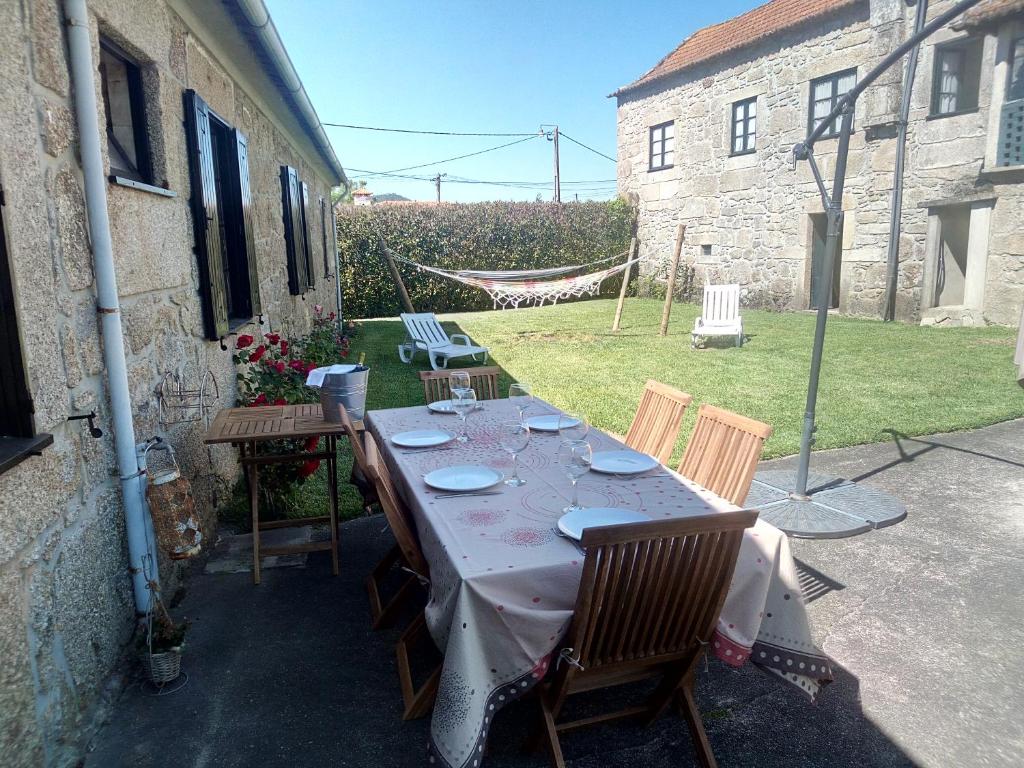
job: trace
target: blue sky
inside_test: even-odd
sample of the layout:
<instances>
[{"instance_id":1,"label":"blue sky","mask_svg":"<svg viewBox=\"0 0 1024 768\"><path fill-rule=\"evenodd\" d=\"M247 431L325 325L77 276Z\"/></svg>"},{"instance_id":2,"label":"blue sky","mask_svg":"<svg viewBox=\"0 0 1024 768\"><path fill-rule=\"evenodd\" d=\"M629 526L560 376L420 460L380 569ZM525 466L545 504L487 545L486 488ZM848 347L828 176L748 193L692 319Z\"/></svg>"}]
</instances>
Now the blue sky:
<instances>
[{"instance_id":1,"label":"blue sky","mask_svg":"<svg viewBox=\"0 0 1024 768\"><path fill-rule=\"evenodd\" d=\"M531 0L417 0L266 0L273 20L323 122L431 130L478 132L534 132L543 124L558 124L562 132L608 155L615 157L615 102L607 95L642 74L694 30L745 12L759 3L755 0L720 0L714 3L610 0L542 2ZM460 201L551 198L552 144L541 137L508 148L458 161L402 172L410 176L442 173L473 180L544 182L541 190L442 181L442 199ZM325 128L345 169L388 171L482 150L516 138L423 136ZM560 145L563 200L594 197L607 198L614 194L615 164L562 138ZM374 193L396 192L412 199L432 199L435 191L432 182L370 176L351 170L352 179L366 179Z\"/></svg>"}]
</instances>

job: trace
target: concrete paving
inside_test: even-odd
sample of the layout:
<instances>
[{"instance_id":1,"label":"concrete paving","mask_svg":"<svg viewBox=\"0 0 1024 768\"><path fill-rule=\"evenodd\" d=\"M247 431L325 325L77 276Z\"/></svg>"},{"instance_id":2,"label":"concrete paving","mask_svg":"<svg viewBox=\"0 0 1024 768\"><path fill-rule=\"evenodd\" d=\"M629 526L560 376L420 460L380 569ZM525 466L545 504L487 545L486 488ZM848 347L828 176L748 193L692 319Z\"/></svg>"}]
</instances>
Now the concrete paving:
<instances>
[{"instance_id":1,"label":"concrete paving","mask_svg":"<svg viewBox=\"0 0 1024 768\"><path fill-rule=\"evenodd\" d=\"M907 502L908 518L898 525L845 540L793 542L814 597L809 607L820 644L836 663L837 679L814 704L752 668L734 671L712 661L700 677L698 698L720 766L881 766L1024 766L1024 594L1024 420L969 432L912 439L814 454L812 467L886 490ZM326 556L311 554L307 567L270 570L257 588L244 573L194 575L179 611L194 619L185 665L190 681L180 692L156 698L139 682L126 690L84 764L88 768L307 766L423 766L428 721L401 722L393 652L396 633L370 631L362 578L389 543L382 519L370 517L343 526L342 576L332 578ZM572 768L643 766L671 768L694 764L686 727L671 715L645 730L628 723L594 728L562 739ZM509 708L494 722L488 768L546 766L545 758L521 753L520 744L535 714L525 701ZM794 458L765 463L766 467L791 468Z\"/></svg>"}]
</instances>

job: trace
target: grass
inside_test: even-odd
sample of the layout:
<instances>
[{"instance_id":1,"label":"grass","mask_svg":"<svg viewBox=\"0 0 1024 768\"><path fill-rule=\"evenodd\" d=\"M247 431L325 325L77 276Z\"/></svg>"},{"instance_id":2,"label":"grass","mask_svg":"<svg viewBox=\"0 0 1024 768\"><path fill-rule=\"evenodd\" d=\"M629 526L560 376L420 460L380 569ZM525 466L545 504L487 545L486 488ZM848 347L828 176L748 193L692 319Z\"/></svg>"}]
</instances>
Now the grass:
<instances>
[{"instance_id":1,"label":"grass","mask_svg":"<svg viewBox=\"0 0 1024 768\"><path fill-rule=\"evenodd\" d=\"M695 398L677 442L673 462L678 461L694 421L698 403L707 402L768 422L776 430L765 446L765 459L796 453L799 447L814 326L812 313L743 312L748 341L739 349L723 339L699 351L690 350L689 332L699 307L675 304L668 336L657 336L663 304L657 300L628 299L619 333L610 332L615 300L598 300L533 309L443 315L448 332L462 332L491 349L493 363L502 367L502 390L513 380L530 381L536 395L560 407L583 415L603 430L625 434L647 379L656 379L691 393ZM817 450L889 440L895 432L913 436L968 429L1024 416L1024 392L1013 379L1013 332L1006 328L931 328L835 316L829 318L817 410ZM416 372L429 366L421 353L412 366L400 363L395 349L405 335L399 320L366 320L353 349L365 352L370 369L368 409L421 404L424 396ZM322 471L300 490L304 508L323 509L327 495ZM343 482L343 516L359 514L358 494ZM347 452L338 469L344 482L351 468Z\"/></svg>"}]
</instances>

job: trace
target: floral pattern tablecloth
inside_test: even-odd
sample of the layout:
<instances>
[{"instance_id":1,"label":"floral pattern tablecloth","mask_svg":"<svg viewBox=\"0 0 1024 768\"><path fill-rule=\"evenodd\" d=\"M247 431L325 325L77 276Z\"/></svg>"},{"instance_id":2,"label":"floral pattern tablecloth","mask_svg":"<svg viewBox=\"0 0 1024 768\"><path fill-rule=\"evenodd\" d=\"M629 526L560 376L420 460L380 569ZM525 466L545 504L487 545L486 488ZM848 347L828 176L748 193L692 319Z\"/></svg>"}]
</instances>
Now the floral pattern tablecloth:
<instances>
[{"instance_id":1,"label":"floral pattern tablecloth","mask_svg":"<svg viewBox=\"0 0 1024 768\"><path fill-rule=\"evenodd\" d=\"M423 476L434 469L461 464L484 464L510 474L511 458L499 446L499 425L519 417L509 400L486 401L469 420L470 441L422 452L392 445L389 437L403 431L433 427L457 430L456 417L431 413L425 406L373 411L365 419L401 494L410 506L431 572L430 599L425 613L430 632L445 659L432 719L428 763L456 768L477 768L482 762L486 737L495 713L508 702L521 698L544 675L571 620L584 558L574 543L555 534L556 524L571 496L570 482L557 464L558 435L534 432L528 448L519 456L520 474L527 482L522 487L497 486L498 495L441 498L423 482ZM814 698L822 684L832 678L828 659L814 646L787 537L771 525L760 521L745 533L734 577L712 643L712 653L733 667L751 661ZM630 478L590 473L579 481L580 502L585 506L621 507L638 511L655 518L701 515L736 507L666 468ZM621 449L621 442L593 428L587 436L595 451ZM538 401L526 415L558 412Z\"/></svg>"}]
</instances>

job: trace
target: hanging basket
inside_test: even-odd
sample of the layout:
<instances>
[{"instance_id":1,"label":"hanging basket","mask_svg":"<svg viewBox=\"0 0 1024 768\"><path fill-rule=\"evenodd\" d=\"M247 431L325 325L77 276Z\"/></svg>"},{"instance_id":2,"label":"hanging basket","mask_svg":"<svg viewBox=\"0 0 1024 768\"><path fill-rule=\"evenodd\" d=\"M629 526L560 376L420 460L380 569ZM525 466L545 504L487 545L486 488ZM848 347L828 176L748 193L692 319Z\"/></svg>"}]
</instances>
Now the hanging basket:
<instances>
[{"instance_id":1,"label":"hanging basket","mask_svg":"<svg viewBox=\"0 0 1024 768\"><path fill-rule=\"evenodd\" d=\"M186 559L197 555L201 548L202 534L190 483L181 473L173 449L163 441L147 448L147 467L150 467L148 455L149 451L157 447L168 452L172 466L165 468L149 470L146 497L159 543L172 560Z\"/></svg>"},{"instance_id":2,"label":"hanging basket","mask_svg":"<svg viewBox=\"0 0 1024 768\"><path fill-rule=\"evenodd\" d=\"M155 685L162 686L174 681L180 676L181 668L181 651L171 650L166 652L154 653L142 653L142 659L144 668L150 681Z\"/></svg>"}]
</instances>

